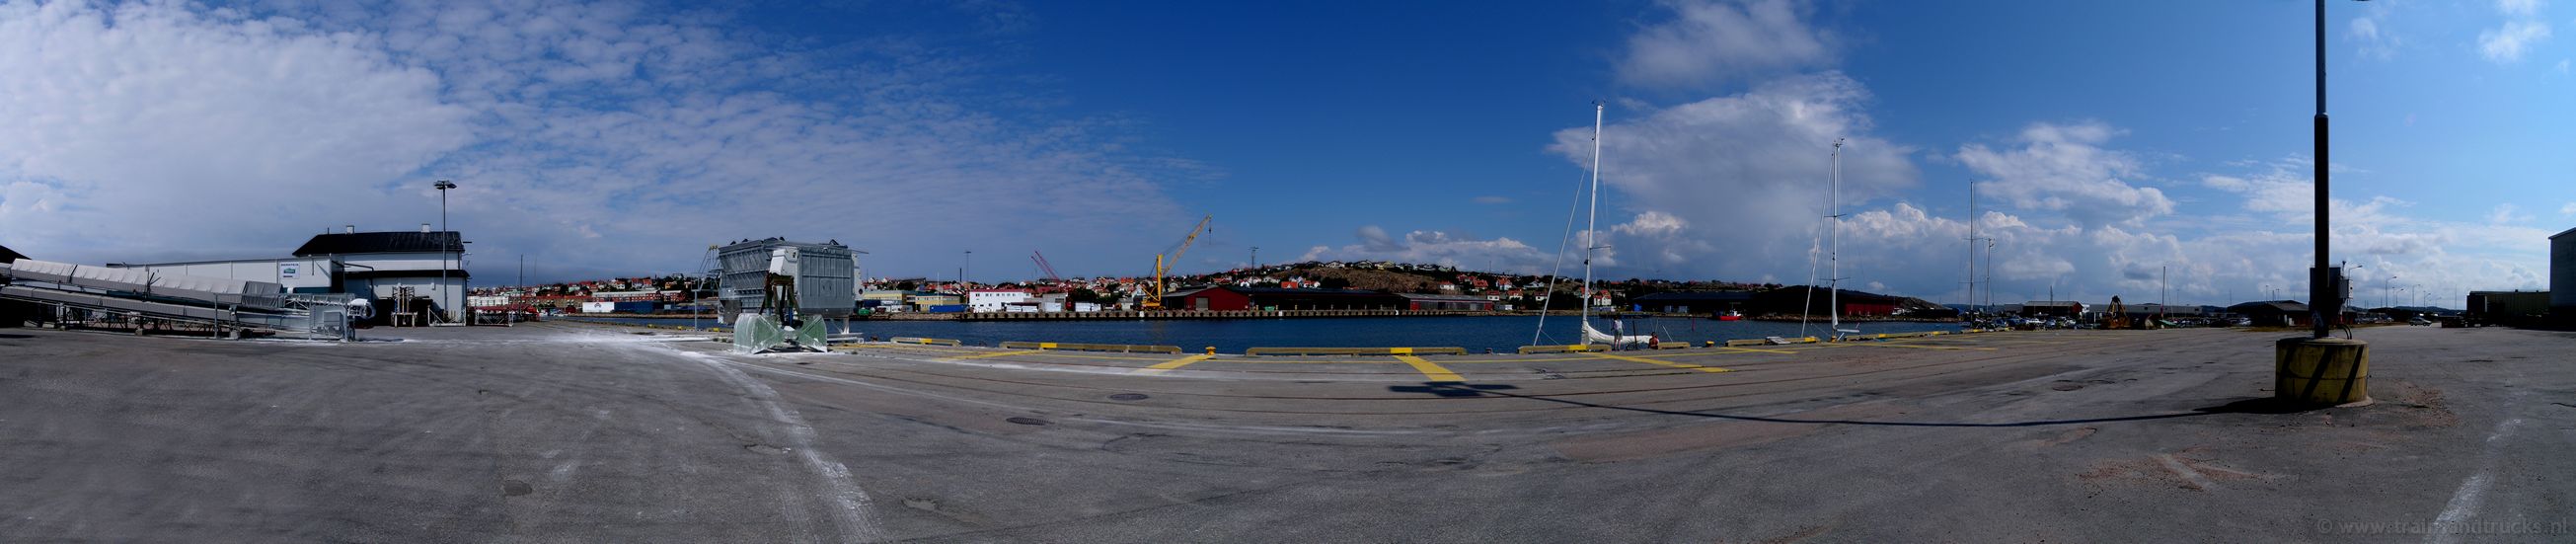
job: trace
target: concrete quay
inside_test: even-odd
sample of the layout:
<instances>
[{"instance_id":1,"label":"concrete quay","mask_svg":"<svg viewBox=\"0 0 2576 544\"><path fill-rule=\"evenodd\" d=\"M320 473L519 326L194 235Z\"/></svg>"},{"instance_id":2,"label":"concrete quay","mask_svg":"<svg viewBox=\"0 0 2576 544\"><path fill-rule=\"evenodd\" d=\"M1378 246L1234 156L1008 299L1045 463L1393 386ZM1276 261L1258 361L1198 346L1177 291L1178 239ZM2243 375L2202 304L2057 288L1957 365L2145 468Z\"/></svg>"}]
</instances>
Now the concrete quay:
<instances>
[{"instance_id":1,"label":"concrete quay","mask_svg":"<svg viewBox=\"0 0 2576 544\"><path fill-rule=\"evenodd\" d=\"M2576 537L2576 334L2500 329L2372 328L2360 332L2373 345L2371 406L2298 411L2271 405L2273 334L2216 329L2008 332L1834 344L1532 355L1253 357L860 344L838 353L735 356L702 334L555 321L508 328L373 329L370 342L229 341L0 328L0 538L11 541L1218 542L2110 541L2563 542Z\"/></svg>"}]
</instances>

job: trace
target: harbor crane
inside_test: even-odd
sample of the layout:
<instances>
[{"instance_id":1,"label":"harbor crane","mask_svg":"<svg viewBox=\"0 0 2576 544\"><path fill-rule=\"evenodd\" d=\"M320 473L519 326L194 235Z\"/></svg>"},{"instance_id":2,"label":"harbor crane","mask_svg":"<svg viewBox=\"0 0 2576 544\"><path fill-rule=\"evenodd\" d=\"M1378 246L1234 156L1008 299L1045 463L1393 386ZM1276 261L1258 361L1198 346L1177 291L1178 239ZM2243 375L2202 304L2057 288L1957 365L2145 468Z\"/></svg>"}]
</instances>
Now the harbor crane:
<instances>
[{"instance_id":1,"label":"harbor crane","mask_svg":"<svg viewBox=\"0 0 2576 544\"><path fill-rule=\"evenodd\" d=\"M1064 289L1063 285L1064 281L1047 260L1043 257L1042 252L1033 251L1031 257L1049 284L1036 289L1040 293L1060 291Z\"/></svg>"},{"instance_id":2,"label":"harbor crane","mask_svg":"<svg viewBox=\"0 0 2576 544\"><path fill-rule=\"evenodd\" d=\"M1168 293L1164 278L1169 272L1171 265L1176 264L1196 238L1209 230L1212 214L1202 218L1169 255L1157 254L1153 272L1153 281L1148 287L1148 297L1139 303L1140 308L1148 310L1158 310L1162 308L1162 298Z\"/></svg>"}]
</instances>

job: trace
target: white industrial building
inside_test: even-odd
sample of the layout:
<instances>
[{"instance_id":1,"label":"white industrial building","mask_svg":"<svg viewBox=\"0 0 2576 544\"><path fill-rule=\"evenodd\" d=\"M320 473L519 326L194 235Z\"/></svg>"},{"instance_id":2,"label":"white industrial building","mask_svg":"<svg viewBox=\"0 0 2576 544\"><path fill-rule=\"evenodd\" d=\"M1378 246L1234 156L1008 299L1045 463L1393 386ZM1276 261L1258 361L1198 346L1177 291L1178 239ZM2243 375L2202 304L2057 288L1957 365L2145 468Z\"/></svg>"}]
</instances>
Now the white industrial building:
<instances>
[{"instance_id":1,"label":"white industrial building","mask_svg":"<svg viewBox=\"0 0 2576 544\"><path fill-rule=\"evenodd\" d=\"M967 305L972 312L998 312L1007 311L1010 304L1032 302L1032 293L1025 290L1011 290L998 289L994 290L976 290L968 292Z\"/></svg>"},{"instance_id":2,"label":"white industrial building","mask_svg":"<svg viewBox=\"0 0 2576 544\"><path fill-rule=\"evenodd\" d=\"M463 243L455 231L430 231L425 224L420 231L356 232L353 227L343 232L317 235L285 257L161 263L108 264L112 267L144 269L157 273L276 283L293 293L348 292L373 299L380 317L399 311L392 303L399 289L409 287L419 300L411 311L432 312L446 320L462 319L470 277L462 267Z\"/></svg>"}]
</instances>

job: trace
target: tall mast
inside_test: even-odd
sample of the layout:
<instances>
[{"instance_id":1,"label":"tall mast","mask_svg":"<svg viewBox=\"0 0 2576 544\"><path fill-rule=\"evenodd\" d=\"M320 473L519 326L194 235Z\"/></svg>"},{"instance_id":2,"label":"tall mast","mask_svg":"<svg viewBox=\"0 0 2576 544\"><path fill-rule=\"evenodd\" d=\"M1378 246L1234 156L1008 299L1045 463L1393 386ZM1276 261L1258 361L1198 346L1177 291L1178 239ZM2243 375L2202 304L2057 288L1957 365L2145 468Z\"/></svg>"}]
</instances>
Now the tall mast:
<instances>
[{"instance_id":1,"label":"tall mast","mask_svg":"<svg viewBox=\"0 0 2576 544\"><path fill-rule=\"evenodd\" d=\"M1968 187L1968 226L1967 251L1967 267L1968 271L1966 297L1962 304L1970 307L1972 313L1976 310L1977 280L1977 246L1978 238L1976 230L1977 222L1975 190L1975 182L1971 180Z\"/></svg>"},{"instance_id":2,"label":"tall mast","mask_svg":"<svg viewBox=\"0 0 2576 544\"><path fill-rule=\"evenodd\" d=\"M1829 297L1830 326L1833 331L1832 336L1838 338L1841 333L1839 326L1839 314L1842 308L1838 304L1839 286L1839 221L1842 216L1839 211L1839 150L1844 146L1844 138L1836 138L1832 160L1831 191L1832 244L1829 256L1832 262L1831 281L1831 291Z\"/></svg>"},{"instance_id":3,"label":"tall mast","mask_svg":"<svg viewBox=\"0 0 2576 544\"><path fill-rule=\"evenodd\" d=\"M1593 152L1589 186L1589 207L1587 212L1584 257L1584 279L1581 290L1582 296L1578 320L1588 331L1588 312L1593 296L1591 263L1593 252L1598 246L1595 239L1596 234L1599 178L1602 124L1604 108L1602 103L1596 101L1596 120ZM1588 338L1582 343L1590 343Z\"/></svg>"}]
</instances>

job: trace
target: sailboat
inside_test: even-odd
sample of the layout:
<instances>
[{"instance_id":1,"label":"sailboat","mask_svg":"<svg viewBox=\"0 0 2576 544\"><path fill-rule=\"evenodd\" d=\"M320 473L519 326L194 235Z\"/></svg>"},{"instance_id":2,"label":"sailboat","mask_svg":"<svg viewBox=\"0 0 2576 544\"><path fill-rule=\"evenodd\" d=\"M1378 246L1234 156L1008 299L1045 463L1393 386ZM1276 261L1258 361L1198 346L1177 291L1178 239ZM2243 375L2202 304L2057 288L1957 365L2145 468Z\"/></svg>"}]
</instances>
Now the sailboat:
<instances>
[{"instance_id":1,"label":"sailboat","mask_svg":"<svg viewBox=\"0 0 2576 544\"><path fill-rule=\"evenodd\" d=\"M1596 343L1609 344L1615 348L1655 344L1656 340L1652 335L1630 335L1605 333L1593 327L1588 320L1594 297L1591 266L1593 251L1607 246L1598 245L1594 238L1597 228L1597 217L1602 125L1604 106L1596 101L1596 116L1594 145L1589 184L1590 200L1586 223L1584 257L1584 281L1582 285L1583 302L1579 317L1586 344ZM1614 325L1618 330L1625 328Z\"/></svg>"}]
</instances>

